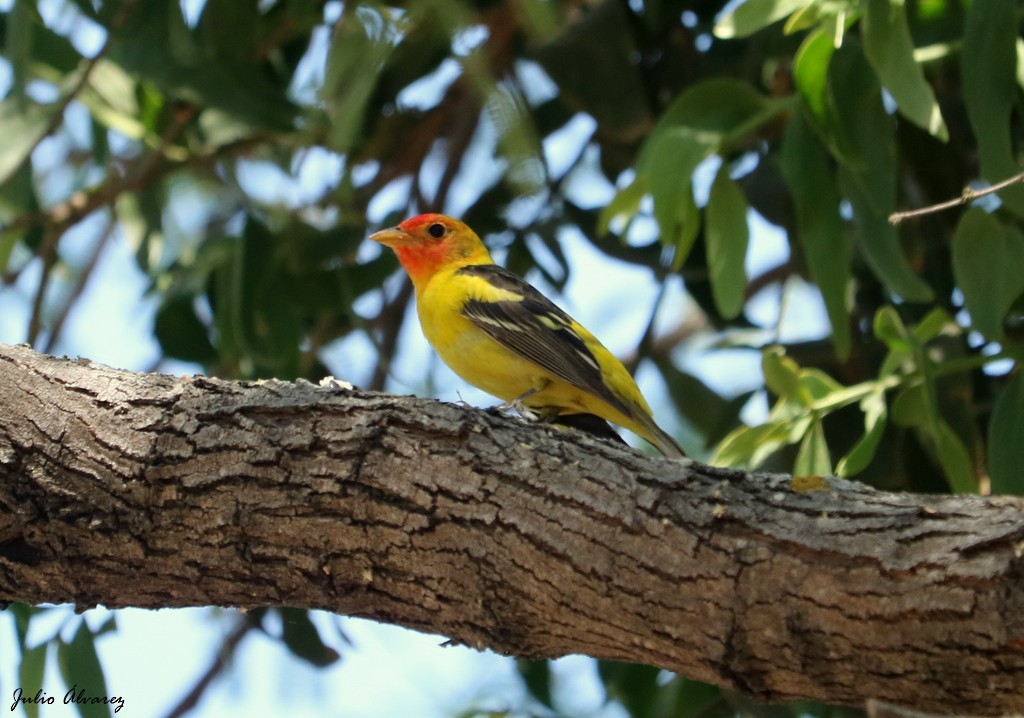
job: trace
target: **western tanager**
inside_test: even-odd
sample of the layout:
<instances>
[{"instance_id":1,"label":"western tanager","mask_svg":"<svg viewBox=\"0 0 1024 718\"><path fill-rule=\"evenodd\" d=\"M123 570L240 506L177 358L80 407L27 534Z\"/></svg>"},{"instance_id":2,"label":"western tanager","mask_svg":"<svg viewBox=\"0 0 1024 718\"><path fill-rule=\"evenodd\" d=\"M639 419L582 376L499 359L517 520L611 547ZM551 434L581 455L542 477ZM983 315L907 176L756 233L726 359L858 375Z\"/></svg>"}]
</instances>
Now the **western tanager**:
<instances>
[{"instance_id":1,"label":"western tanager","mask_svg":"<svg viewBox=\"0 0 1024 718\"><path fill-rule=\"evenodd\" d=\"M528 283L494 263L480 238L463 222L438 214L425 214L405 220L396 227L375 232L369 239L391 247L413 282L422 332L445 363L467 382L507 402L520 404L555 422L595 430L595 422L611 432L602 419L627 428L650 442L666 456L683 458L686 454L674 439L655 424L650 408L626 368L590 333Z\"/></svg>"}]
</instances>

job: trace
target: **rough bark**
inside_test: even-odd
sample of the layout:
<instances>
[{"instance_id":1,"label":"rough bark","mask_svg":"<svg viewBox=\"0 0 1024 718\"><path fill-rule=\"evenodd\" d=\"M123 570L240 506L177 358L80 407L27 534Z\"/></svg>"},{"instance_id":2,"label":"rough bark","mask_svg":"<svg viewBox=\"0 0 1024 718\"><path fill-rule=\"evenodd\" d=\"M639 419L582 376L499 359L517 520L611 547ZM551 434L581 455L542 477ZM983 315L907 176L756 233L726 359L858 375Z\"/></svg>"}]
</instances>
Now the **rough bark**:
<instances>
[{"instance_id":1,"label":"rough bark","mask_svg":"<svg viewBox=\"0 0 1024 718\"><path fill-rule=\"evenodd\" d=\"M434 401L283 382L249 383L128 373L81 361L45 357L23 347L0 347L0 599L110 606L287 605L358 615L448 635L456 642L526 657L552 657L572 653L653 664L698 679L734 687L762 700L814 699L861 704L869 697L925 710L989 715L1024 711L1024 504L1020 499L889 494L835 479L817 491L796 491L787 476L748 474L650 457L577 434Z\"/></svg>"}]
</instances>

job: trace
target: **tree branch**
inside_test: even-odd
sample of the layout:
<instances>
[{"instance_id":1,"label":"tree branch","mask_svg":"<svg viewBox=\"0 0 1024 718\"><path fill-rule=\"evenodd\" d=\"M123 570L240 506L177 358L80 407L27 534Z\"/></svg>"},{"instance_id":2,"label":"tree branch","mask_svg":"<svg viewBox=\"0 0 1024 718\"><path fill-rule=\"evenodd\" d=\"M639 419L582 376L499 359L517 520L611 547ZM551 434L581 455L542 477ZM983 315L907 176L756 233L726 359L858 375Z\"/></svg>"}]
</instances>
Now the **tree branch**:
<instances>
[{"instance_id":1,"label":"tree branch","mask_svg":"<svg viewBox=\"0 0 1024 718\"><path fill-rule=\"evenodd\" d=\"M959 197L915 210L902 211L891 214L888 220L891 225L898 225L904 220L938 212L958 206L964 205L983 197L1000 191L1010 186L1024 182L1024 171L983 189L977 190L966 186Z\"/></svg>"},{"instance_id":2,"label":"tree branch","mask_svg":"<svg viewBox=\"0 0 1024 718\"><path fill-rule=\"evenodd\" d=\"M833 478L821 492L796 492L785 475L750 474L653 458L569 431L427 400L272 381L241 383L122 372L86 362L46 357L23 347L0 347L0 600L154 607L217 605L315 607L444 634L459 643L537 659L574 653L646 663L740 690L760 700L813 699L862 705L869 697L923 711L995 715L1024 711L1024 501L1017 497L891 495Z\"/></svg>"}]
</instances>

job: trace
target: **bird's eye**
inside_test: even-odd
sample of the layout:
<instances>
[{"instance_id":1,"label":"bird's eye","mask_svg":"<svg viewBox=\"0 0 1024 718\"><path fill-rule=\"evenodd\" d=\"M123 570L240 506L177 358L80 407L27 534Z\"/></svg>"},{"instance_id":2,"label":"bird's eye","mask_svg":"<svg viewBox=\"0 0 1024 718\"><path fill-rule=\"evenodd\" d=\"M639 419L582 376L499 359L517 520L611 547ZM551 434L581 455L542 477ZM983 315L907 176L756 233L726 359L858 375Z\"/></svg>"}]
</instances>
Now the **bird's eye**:
<instances>
[{"instance_id":1,"label":"bird's eye","mask_svg":"<svg viewBox=\"0 0 1024 718\"><path fill-rule=\"evenodd\" d=\"M442 238L445 235L446 231L445 227L439 223L434 223L429 226L427 231L433 238L438 239Z\"/></svg>"}]
</instances>

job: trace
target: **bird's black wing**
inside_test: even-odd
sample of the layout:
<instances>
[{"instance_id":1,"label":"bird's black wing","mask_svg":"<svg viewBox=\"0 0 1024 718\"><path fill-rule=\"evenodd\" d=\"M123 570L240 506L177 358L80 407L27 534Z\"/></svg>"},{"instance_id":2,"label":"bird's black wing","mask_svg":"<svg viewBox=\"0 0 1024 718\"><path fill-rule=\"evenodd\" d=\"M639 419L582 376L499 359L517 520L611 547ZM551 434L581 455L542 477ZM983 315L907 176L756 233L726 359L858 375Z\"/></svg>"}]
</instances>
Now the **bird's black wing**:
<instances>
[{"instance_id":1,"label":"bird's black wing","mask_svg":"<svg viewBox=\"0 0 1024 718\"><path fill-rule=\"evenodd\" d=\"M533 287L514 274L496 265L469 265L458 270L458 274L481 278L494 288L517 295L520 299L469 298L460 312L494 340L571 385L599 398L627 416L633 415L633 411L607 387L602 376L600 364L574 327L574 320Z\"/></svg>"}]
</instances>

